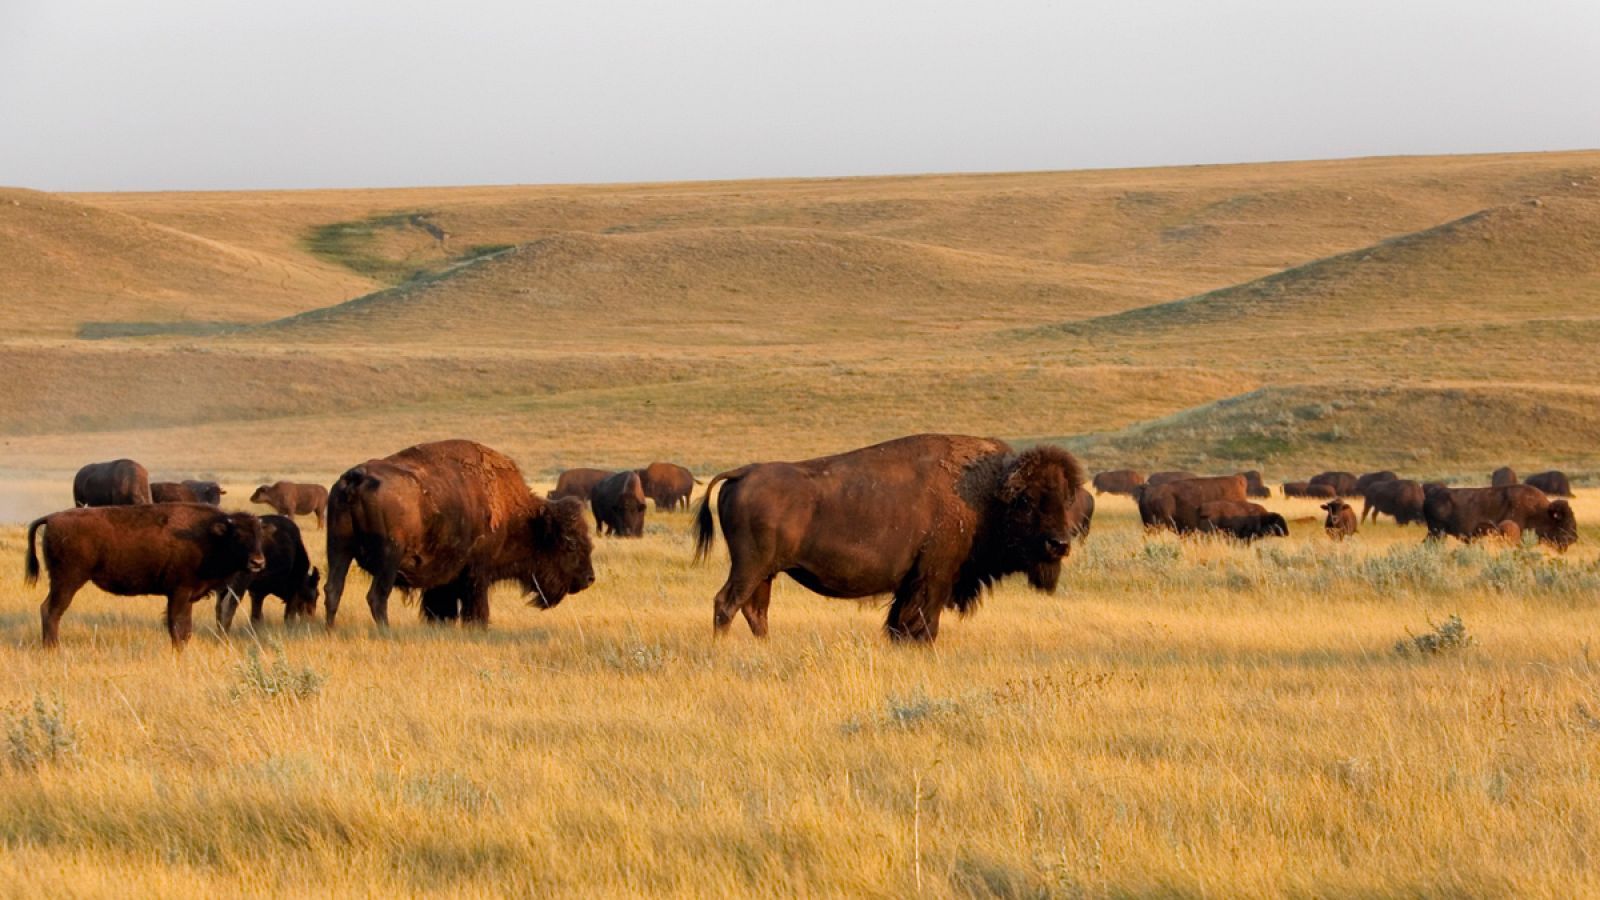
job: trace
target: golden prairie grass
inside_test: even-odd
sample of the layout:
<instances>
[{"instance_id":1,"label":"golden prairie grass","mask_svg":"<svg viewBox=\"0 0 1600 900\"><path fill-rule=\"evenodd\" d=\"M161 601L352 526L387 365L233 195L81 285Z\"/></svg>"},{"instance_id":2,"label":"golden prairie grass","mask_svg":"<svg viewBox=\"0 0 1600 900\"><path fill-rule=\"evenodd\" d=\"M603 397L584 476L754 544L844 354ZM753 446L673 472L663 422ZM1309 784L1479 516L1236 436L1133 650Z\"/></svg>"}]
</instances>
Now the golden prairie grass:
<instances>
[{"instance_id":1,"label":"golden prairie grass","mask_svg":"<svg viewBox=\"0 0 1600 900\"><path fill-rule=\"evenodd\" d=\"M880 635L881 611L815 596L780 578L766 643L740 631L712 640L709 609L726 557L691 566L687 514L654 516L642 541L600 540L595 587L542 614L499 592L489 631L429 628L402 615L387 636L367 625L356 582L339 631L268 624L225 639L205 627L182 655L168 652L157 600L108 598L89 588L66 615L59 654L38 648L37 590L19 586L21 534L9 528L0 543L0 694L9 740L0 787L0 880L21 893L210 895L559 894L978 896L1580 895L1600 891L1592 856L1600 805L1592 780L1600 749L1600 660L1595 659L1600 530L1590 524L1569 554L1488 546L1422 546L1420 529L1380 525L1336 546L1314 525L1295 523L1293 538L1250 546L1142 535L1128 500L1103 496L1092 537L1072 558L1060 593L1046 598L1009 583L927 649L890 646ZM1439 656L1397 655L1394 644L1457 613L1476 643ZM1600 495L1578 500L1580 522L1600 522ZM1292 519L1316 512L1310 501L1272 501Z\"/></svg>"}]
</instances>

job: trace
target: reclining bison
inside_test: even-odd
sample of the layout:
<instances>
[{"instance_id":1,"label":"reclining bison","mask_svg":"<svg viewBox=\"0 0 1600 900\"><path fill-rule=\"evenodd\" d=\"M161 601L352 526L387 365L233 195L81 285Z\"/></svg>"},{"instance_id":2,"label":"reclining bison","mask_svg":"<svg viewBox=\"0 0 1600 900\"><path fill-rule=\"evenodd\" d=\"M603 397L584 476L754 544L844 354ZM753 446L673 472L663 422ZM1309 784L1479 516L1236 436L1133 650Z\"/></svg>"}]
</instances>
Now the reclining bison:
<instances>
[{"instance_id":1,"label":"reclining bison","mask_svg":"<svg viewBox=\"0 0 1600 900\"><path fill-rule=\"evenodd\" d=\"M318 530L323 528L328 495L327 489L320 484L298 483L281 480L270 485L261 485L252 494L249 502L269 505L279 515L287 517L314 515Z\"/></svg>"},{"instance_id":2,"label":"reclining bison","mask_svg":"<svg viewBox=\"0 0 1600 900\"><path fill-rule=\"evenodd\" d=\"M388 626L388 597L394 588L422 591L422 614L429 621L461 620L483 626L490 622L489 591L494 584L509 581L519 584L539 607L548 609L592 584L591 542L582 504L575 500L547 501L530 492L517 465L503 454L471 441L451 440L419 445L381 459L374 459L346 471L329 493L325 614L328 627L334 626L349 566L353 560L374 577L367 598L373 618L383 628Z\"/></svg>"},{"instance_id":3,"label":"reclining bison","mask_svg":"<svg viewBox=\"0 0 1600 900\"><path fill-rule=\"evenodd\" d=\"M696 516L696 559L704 559L715 538L712 487L725 483L715 502L732 558L729 575L714 599L714 631L724 634L736 613L742 612L755 636L765 636L772 579L785 572L809 590L829 597L856 598L893 594L884 629L891 639L930 642L937 638L941 612L949 606L964 614L974 610L984 589L1008 574L1023 572L1035 590L1053 592L1074 534L1083 530L1072 514L1077 495L1085 492L1083 471L1075 457L1055 447L1039 446L1018 453L1002 441L957 435L927 434L901 438L855 451L798 462L754 463L712 477Z\"/></svg>"},{"instance_id":4,"label":"reclining bison","mask_svg":"<svg viewBox=\"0 0 1600 900\"><path fill-rule=\"evenodd\" d=\"M1496 487L1466 488L1435 487L1427 491L1424 508L1430 539L1439 539L1448 534L1468 542L1485 528L1498 529L1501 522L1512 522L1522 532L1534 532L1539 539L1563 551L1577 540L1577 527L1572 509L1565 499L1552 500L1537 488L1525 484Z\"/></svg>"},{"instance_id":5,"label":"reclining bison","mask_svg":"<svg viewBox=\"0 0 1600 900\"><path fill-rule=\"evenodd\" d=\"M1570 497L1574 496L1568 477L1563 472L1555 470L1532 474L1525 479L1524 484L1538 488L1549 496L1560 497Z\"/></svg>"},{"instance_id":6,"label":"reclining bison","mask_svg":"<svg viewBox=\"0 0 1600 900\"><path fill-rule=\"evenodd\" d=\"M1353 508L1342 499L1333 499L1321 505L1327 514L1324 521L1325 532L1335 540L1343 540L1356 534L1358 530L1358 521Z\"/></svg>"},{"instance_id":7,"label":"reclining bison","mask_svg":"<svg viewBox=\"0 0 1600 900\"><path fill-rule=\"evenodd\" d=\"M1423 485L1413 480L1405 479L1393 479L1369 484L1364 491L1364 499L1360 521L1365 522L1370 514L1374 524L1380 514L1393 516L1399 526L1425 522L1424 510L1425 490Z\"/></svg>"},{"instance_id":8,"label":"reclining bison","mask_svg":"<svg viewBox=\"0 0 1600 900\"><path fill-rule=\"evenodd\" d=\"M643 491L656 505L657 511L669 511L679 507L688 508L694 485L698 483L689 469L677 464L657 461L637 470Z\"/></svg>"},{"instance_id":9,"label":"reclining bison","mask_svg":"<svg viewBox=\"0 0 1600 900\"><path fill-rule=\"evenodd\" d=\"M1238 500L1216 500L1200 504L1196 511L1196 531L1203 533L1221 533L1246 542L1267 537L1288 535L1287 523L1282 515L1271 512L1259 504Z\"/></svg>"},{"instance_id":10,"label":"reclining bison","mask_svg":"<svg viewBox=\"0 0 1600 900\"><path fill-rule=\"evenodd\" d=\"M1130 469L1118 469L1098 473L1093 476L1092 484L1096 493L1105 493L1131 495L1138 486L1145 484L1145 478L1140 472Z\"/></svg>"},{"instance_id":11,"label":"reclining bison","mask_svg":"<svg viewBox=\"0 0 1600 900\"><path fill-rule=\"evenodd\" d=\"M597 532L602 535L609 533L621 537L639 537L643 535L647 500L638 471L624 470L612 474L595 486L591 494L590 503L596 522Z\"/></svg>"},{"instance_id":12,"label":"reclining bison","mask_svg":"<svg viewBox=\"0 0 1600 900\"><path fill-rule=\"evenodd\" d=\"M1213 501L1232 501L1245 502L1247 498L1247 484L1243 475L1230 475L1174 481L1154 486L1147 484L1137 499L1141 521L1146 529L1167 528L1183 534L1198 530L1200 523L1200 506Z\"/></svg>"},{"instance_id":13,"label":"reclining bison","mask_svg":"<svg viewBox=\"0 0 1600 900\"><path fill-rule=\"evenodd\" d=\"M186 480L181 482L154 482L150 484L152 502L159 503L178 502L199 503L219 507L221 496L227 492L215 481Z\"/></svg>"},{"instance_id":14,"label":"reclining bison","mask_svg":"<svg viewBox=\"0 0 1600 900\"><path fill-rule=\"evenodd\" d=\"M240 599L248 593L251 603L250 621L253 626L262 623L264 598L275 595L284 601L284 623L314 616L321 573L312 566L298 527L290 517L279 515L260 516L264 565L259 571L238 573L217 595L216 618L223 632L229 631Z\"/></svg>"},{"instance_id":15,"label":"reclining bison","mask_svg":"<svg viewBox=\"0 0 1600 900\"><path fill-rule=\"evenodd\" d=\"M79 590L89 582L109 593L123 596L162 595L167 598L165 621L174 648L182 647L192 633L191 607L197 599L225 585L240 572L259 571L264 564L260 521L246 513L225 513L209 505L178 503L65 510L34 520L28 527L24 577L29 585L37 583L40 567L36 552L37 531L44 527L42 554L51 585L41 608L42 642L47 648L58 645L60 619Z\"/></svg>"},{"instance_id":16,"label":"reclining bison","mask_svg":"<svg viewBox=\"0 0 1600 900\"><path fill-rule=\"evenodd\" d=\"M119 459L114 461L86 464L76 473L73 486L74 504L79 507L97 507L123 505L148 504L153 502L147 472L143 466L130 459Z\"/></svg>"}]
</instances>

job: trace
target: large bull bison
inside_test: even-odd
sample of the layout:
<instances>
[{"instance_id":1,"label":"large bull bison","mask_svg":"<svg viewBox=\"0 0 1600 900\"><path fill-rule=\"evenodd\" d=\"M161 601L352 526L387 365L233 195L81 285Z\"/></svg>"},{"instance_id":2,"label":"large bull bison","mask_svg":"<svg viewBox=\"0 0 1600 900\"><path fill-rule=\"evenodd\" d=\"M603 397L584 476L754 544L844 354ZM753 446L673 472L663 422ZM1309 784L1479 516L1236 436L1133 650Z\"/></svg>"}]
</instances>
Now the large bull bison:
<instances>
[{"instance_id":1,"label":"large bull bison","mask_svg":"<svg viewBox=\"0 0 1600 900\"><path fill-rule=\"evenodd\" d=\"M1399 476L1394 472L1389 470L1382 470L1363 474L1356 481L1356 492L1364 497L1368 488L1372 485L1380 482L1397 480Z\"/></svg>"},{"instance_id":2,"label":"large bull bison","mask_svg":"<svg viewBox=\"0 0 1600 900\"><path fill-rule=\"evenodd\" d=\"M1491 474L1490 485L1495 487L1514 485L1519 483L1519 479L1514 469L1508 466L1504 466L1495 470Z\"/></svg>"},{"instance_id":3,"label":"large bull bison","mask_svg":"<svg viewBox=\"0 0 1600 900\"><path fill-rule=\"evenodd\" d=\"M1182 480L1190 480L1200 477L1194 473L1178 470L1172 470L1152 473L1144 483L1149 486L1154 486Z\"/></svg>"},{"instance_id":4,"label":"large bull bison","mask_svg":"<svg viewBox=\"0 0 1600 900\"><path fill-rule=\"evenodd\" d=\"M154 482L150 484L152 502L159 503L180 502L199 503L214 506L220 506L221 496L227 492L215 481L186 480L181 482Z\"/></svg>"},{"instance_id":5,"label":"large bull bison","mask_svg":"<svg viewBox=\"0 0 1600 900\"><path fill-rule=\"evenodd\" d=\"M1527 477L1523 483L1539 489L1549 496L1560 497L1570 497L1574 496L1569 480L1565 473L1557 470L1552 470L1535 474Z\"/></svg>"},{"instance_id":6,"label":"large bull bison","mask_svg":"<svg viewBox=\"0 0 1600 900\"><path fill-rule=\"evenodd\" d=\"M304 515L314 515L318 529L323 529L328 495L327 489L319 484L298 483L280 480L270 485L260 485L252 494L250 502L268 505L279 515L289 517Z\"/></svg>"},{"instance_id":7,"label":"large bull bison","mask_svg":"<svg viewBox=\"0 0 1600 900\"><path fill-rule=\"evenodd\" d=\"M1521 532L1533 531L1541 541L1549 543L1563 551L1577 540L1577 525L1571 506L1563 499L1552 500L1537 488L1527 485L1511 485L1502 487L1457 488L1438 487L1427 491L1424 511L1429 530L1429 539L1439 539L1448 534L1468 542L1485 527L1498 528L1499 523L1508 521L1517 525Z\"/></svg>"},{"instance_id":8,"label":"large bull bison","mask_svg":"<svg viewBox=\"0 0 1600 900\"><path fill-rule=\"evenodd\" d=\"M1360 495L1357 489L1358 477L1352 473L1341 471L1327 471L1312 477L1308 483L1313 486L1326 485L1333 488L1335 496L1342 497L1355 497Z\"/></svg>"},{"instance_id":9,"label":"large bull bison","mask_svg":"<svg viewBox=\"0 0 1600 900\"><path fill-rule=\"evenodd\" d=\"M1288 535L1287 523L1282 515L1271 512L1259 504L1241 500L1216 500L1200 504L1195 511L1196 531L1203 533L1222 533L1246 542L1261 538Z\"/></svg>"},{"instance_id":10,"label":"large bull bison","mask_svg":"<svg viewBox=\"0 0 1600 900\"><path fill-rule=\"evenodd\" d=\"M37 531L45 528L42 551L50 582L48 594L41 607L43 645L54 648L59 640L59 621L78 591L90 581L106 592L122 596L163 595L167 598L165 621L174 647L181 647L192 634L192 602L226 584L241 571L258 571L264 564L260 521L248 513L225 513L208 505L183 503L65 510L35 520L28 526L25 577L28 585L36 584L40 569L36 551Z\"/></svg>"},{"instance_id":11,"label":"large bull bison","mask_svg":"<svg viewBox=\"0 0 1600 900\"><path fill-rule=\"evenodd\" d=\"M784 572L808 589L828 597L857 598L893 594L884 629L891 639L930 642L937 638L941 611L951 606L964 615L975 608L984 589L1008 574L1023 572L1035 590L1053 592L1073 536L1083 531L1073 512L1078 494L1086 492L1082 468L1072 455L1052 446L1037 446L1018 453L1001 440L924 433L845 453L797 462L756 463L712 477L696 516L696 559L704 559L715 538L711 488L725 483L715 502L730 551L730 573L714 599L714 630L723 634L740 611L756 636L765 636L772 580Z\"/></svg>"},{"instance_id":12,"label":"large bull bison","mask_svg":"<svg viewBox=\"0 0 1600 900\"><path fill-rule=\"evenodd\" d=\"M1358 521L1365 522L1369 515L1375 524L1379 514L1392 515L1398 525L1403 525L1426 522L1424 512L1425 490L1423 485L1411 479L1395 479L1370 483L1364 492L1363 508Z\"/></svg>"},{"instance_id":13,"label":"large bull bison","mask_svg":"<svg viewBox=\"0 0 1600 900\"><path fill-rule=\"evenodd\" d=\"M112 461L86 464L76 473L73 486L74 504L79 507L97 507L123 505L148 504L153 503L147 470L134 460L124 458Z\"/></svg>"},{"instance_id":14,"label":"large bull bison","mask_svg":"<svg viewBox=\"0 0 1600 900\"><path fill-rule=\"evenodd\" d=\"M624 470L612 474L595 486L591 494L590 501L599 534L610 534L623 537L641 537L643 534L647 500L640 476L635 470Z\"/></svg>"},{"instance_id":15,"label":"large bull bison","mask_svg":"<svg viewBox=\"0 0 1600 900\"><path fill-rule=\"evenodd\" d=\"M321 573L312 566L298 527L290 517L279 515L260 516L264 565L260 571L239 573L217 594L216 617L223 632L229 631L240 599L248 593L251 602L250 621L252 625L259 625L263 618L263 604L266 597L275 596L284 600L284 623L314 616Z\"/></svg>"},{"instance_id":16,"label":"large bull bison","mask_svg":"<svg viewBox=\"0 0 1600 900\"><path fill-rule=\"evenodd\" d=\"M1092 482L1095 492L1117 494L1130 495L1134 493L1134 489L1145 483L1145 479L1141 472L1130 469L1121 469L1101 472L1094 475Z\"/></svg>"},{"instance_id":17,"label":"large bull bison","mask_svg":"<svg viewBox=\"0 0 1600 900\"><path fill-rule=\"evenodd\" d=\"M658 511L667 511L681 507L688 508L694 485L698 482L688 468L673 463L657 461L651 463L638 471L644 493L655 502Z\"/></svg>"},{"instance_id":18,"label":"large bull bison","mask_svg":"<svg viewBox=\"0 0 1600 900\"><path fill-rule=\"evenodd\" d=\"M1189 479L1157 485L1147 485L1138 497L1138 504L1141 521L1146 528L1169 528L1181 534L1197 530L1199 526L1199 509L1202 504L1215 501L1247 501L1246 482L1242 474Z\"/></svg>"},{"instance_id":19,"label":"large bull bison","mask_svg":"<svg viewBox=\"0 0 1600 900\"><path fill-rule=\"evenodd\" d=\"M325 614L328 626L333 628L350 564L354 561L374 576L367 598L375 622L387 628L389 595L394 588L423 591L422 613L429 621L462 620L484 626L489 622L489 589L498 582L514 581L531 594L534 603L545 610L592 584L591 542L582 504L576 500L546 501L530 492L516 464L503 454L471 441L451 440L419 445L381 459L370 460L345 472L329 493Z\"/></svg>"}]
</instances>

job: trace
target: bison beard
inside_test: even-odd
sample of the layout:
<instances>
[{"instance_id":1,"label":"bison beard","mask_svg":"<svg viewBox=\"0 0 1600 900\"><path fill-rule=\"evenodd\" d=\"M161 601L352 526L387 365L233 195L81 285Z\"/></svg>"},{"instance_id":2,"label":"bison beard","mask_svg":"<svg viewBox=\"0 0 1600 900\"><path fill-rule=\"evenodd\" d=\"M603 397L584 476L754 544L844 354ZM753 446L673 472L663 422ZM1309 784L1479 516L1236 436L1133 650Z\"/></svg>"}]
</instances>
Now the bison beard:
<instances>
[{"instance_id":1,"label":"bison beard","mask_svg":"<svg viewBox=\"0 0 1600 900\"><path fill-rule=\"evenodd\" d=\"M1001 441L953 435L917 435L838 455L793 463L756 463L712 477L696 517L696 559L704 559L715 537L712 490L718 482L727 482L715 501L729 547L731 571L714 601L714 630L724 633L736 612L743 613L754 635L765 636L772 580L781 572L824 596L859 599L885 593L894 596L884 628L893 640L935 641L941 611L950 606L965 614L975 607L983 590L1007 574L1021 571L1036 590L1052 591L1059 582L1061 561L1084 526L1074 500L1085 478L1073 456L1054 447L1036 447L1018 454Z\"/></svg>"}]
</instances>

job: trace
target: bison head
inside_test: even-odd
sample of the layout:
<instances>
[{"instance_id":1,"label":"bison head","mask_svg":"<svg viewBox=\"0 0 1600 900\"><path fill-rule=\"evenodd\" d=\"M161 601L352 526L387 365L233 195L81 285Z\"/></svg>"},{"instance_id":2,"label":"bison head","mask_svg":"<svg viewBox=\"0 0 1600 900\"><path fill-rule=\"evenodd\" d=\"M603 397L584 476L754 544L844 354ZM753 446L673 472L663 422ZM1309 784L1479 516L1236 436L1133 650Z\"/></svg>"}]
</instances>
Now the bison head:
<instances>
[{"instance_id":1,"label":"bison head","mask_svg":"<svg viewBox=\"0 0 1600 900\"><path fill-rule=\"evenodd\" d=\"M286 600L285 609L285 621L292 621L300 617L311 618L315 613L321 577L320 570L313 566L299 588L295 591L294 595Z\"/></svg>"},{"instance_id":2,"label":"bison head","mask_svg":"<svg viewBox=\"0 0 1600 900\"><path fill-rule=\"evenodd\" d=\"M1003 537L1007 569L1024 571L1031 586L1043 592L1053 592L1057 586L1062 560L1070 551L1071 540L1081 527L1081 514L1075 515L1076 494L1084 489L1084 473L1078 461L1066 451L1051 446L1038 446L1021 453L1007 466L996 498L1003 507Z\"/></svg>"},{"instance_id":3,"label":"bison head","mask_svg":"<svg viewBox=\"0 0 1600 900\"><path fill-rule=\"evenodd\" d=\"M1286 519L1279 513L1270 513L1260 518L1259 535L1263 537L1275 536L1280 537L1287 537L1289 533Z\"/></svg>"},{"instance_id":4,"label":"bison head","mask_svg":"<svg viewBox=\"0 0 1600 900\"><path fill-rule=\"evenodd\" d=\"M266 503L265 498L271 486L263 485L257 487L250 497L250 503Z\"/></svg>"},{"instance_id":5,"label":"bison head","mask_svg":"<svg viewBox=\"0 0 1600 900\"><path fill-rule=\"evenodd\" d=\"M533 546L533 556L530 567L523 579L523 587L532 594L531 603L544 609L555 607L567 594L581 592L596 580L591 560L592 545L583 502L572 496L561 500L542 504L530 520Z\"/></svg>"},{"instance_id":6,"label":"bison head","mask_svg":"<svg viewBox=\"0 0 1600 900\"><path fill-rule=\"evenodd\" d=\"M647 508L647 498L639 474L635 472L630 475L627 486L620 501L624 535L639 537L643 535L645 515Z\"/></svg>"},{"instance_id":7,"label":"bison head","mask_svg":"<svg viewBox=\"0 0 1600 900\"><path fill-rule=\"evenodd\" d=\"M205 557L205 569L209 572L224 576L243 571L258 573L266 566L262 545L262 524L256 516L246 513L216 514L207 525L207 541Z\"/></svg>"},{"instance_id":8,"label":"bison head","mask_svg":"<svg viewBox=\"0 0 1600 900\"><path fill-rule=\"evenodd\" d=\"M1534 529L1540 539L1551 544L1563 552L1578 540L1576 520L1570 505L1566 500L1556 500L1551 503L1536 523Z\"/></svg>"}]
</instances>

